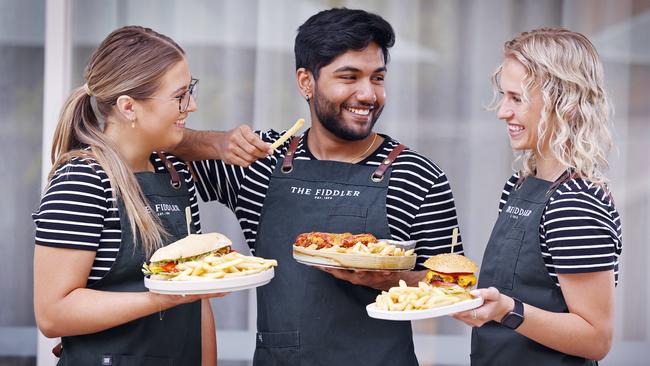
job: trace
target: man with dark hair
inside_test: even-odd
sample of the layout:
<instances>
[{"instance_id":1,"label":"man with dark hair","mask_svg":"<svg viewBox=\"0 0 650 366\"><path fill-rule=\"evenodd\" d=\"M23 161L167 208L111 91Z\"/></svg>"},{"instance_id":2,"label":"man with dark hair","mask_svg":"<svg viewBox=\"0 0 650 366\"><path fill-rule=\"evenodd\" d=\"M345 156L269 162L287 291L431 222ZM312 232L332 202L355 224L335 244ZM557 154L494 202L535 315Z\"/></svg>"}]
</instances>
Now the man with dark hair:
<instances>
[{"instance_id":1,"label":"man with dark hair","mask_svg":"<svg viewBox=\"0 0 650 366\"><path fill-rule=\"evenodd\" d=\"M431 161L388 136L372 131L385 103L384 79L387 73L388 51L395 39L392 26L380 17L364 10L328 9L312 16L298 30L295 47L297 85L310 107L311 129L271 151L268 145L282 135L272 130L256 133L243 126L224 133L188 131L177 153L189 160L208 159L193 163L199 182L197 186L203 200L218 200L232 209L238 218L248 244L255 255L277 259L279 263L273 282L258 289L258 331L254 365L417 365L410 322L392 322L369 318L364 307L373 301L380 291L397 285L400 278L413 286L425 276L423 262L432 255L450 251L452 230L458 226L452 193L444 172ZM311 231L369 233L381 238L416 241L417 268L409 272L352 271L304 266L292 258L292 244L298 234ZM351 195L328 194L335 191L355 192ZM455 252L463 252L460 243Z\"/></svg>"}]
</instances>

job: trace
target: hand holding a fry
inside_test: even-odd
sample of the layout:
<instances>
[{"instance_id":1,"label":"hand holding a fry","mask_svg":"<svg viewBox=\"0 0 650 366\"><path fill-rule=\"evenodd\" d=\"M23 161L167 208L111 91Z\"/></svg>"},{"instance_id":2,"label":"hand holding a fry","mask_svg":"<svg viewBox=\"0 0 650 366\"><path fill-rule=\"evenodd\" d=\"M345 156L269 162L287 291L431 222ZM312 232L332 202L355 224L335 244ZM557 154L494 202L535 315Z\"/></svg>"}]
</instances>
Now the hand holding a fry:
<instances>
[{"instance_id":1,"label":"hand holding a fry","mask_svg":"<svg viewBox=\"0 0 650 366\"><path fill-rule=\"evenodd\" d=\"M272 144L264 142L249 126L245 125L240 126L226 132L224 138L218 140L217 150L222 161L231 164L247 167L257 160L272 154L274 150L280 146L301 129L304 124L304 119L300 119L291 127L277 140Z\"/></svg>"},{"instance_id":2,"label":"hand holding a fry","mask_svg":"<svg viewBox=\"0 0 650 366\"><path fill-rule=\"evenodd\" d=\"M271 154L272 150L269 143L264 142L248 125L241 125L224 133L224 138L217 140L217 144L216 148L222 161L228 164L238 165L243 167L247 167L260 158L264 158Z\"/></svg>"}]
</instances>

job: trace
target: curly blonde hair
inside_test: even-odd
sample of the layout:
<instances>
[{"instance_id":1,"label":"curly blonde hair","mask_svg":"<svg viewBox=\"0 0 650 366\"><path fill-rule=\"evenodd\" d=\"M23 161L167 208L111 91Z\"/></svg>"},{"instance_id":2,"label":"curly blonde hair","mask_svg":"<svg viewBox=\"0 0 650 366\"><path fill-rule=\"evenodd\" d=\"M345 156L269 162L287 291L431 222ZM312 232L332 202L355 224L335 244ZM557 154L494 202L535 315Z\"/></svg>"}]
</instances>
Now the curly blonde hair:
<instances>
[{"instance_id":1,"label":"curly blonde hair","mask_svg":"<svg viewBox=\"0 0 650 366\"><path fill-rule=\"evenodd\" d=\"M520 34L504 44L504 59L511 58L521 63L527 71L522 82L523 98L527 101L528 91L539 87L544 103L538 127L538 141L536 150L527 150L517 158L523 165L521 176L533 175L536 170L536 157L541 156L545 142L549 144L548 149L554 158L566 166L577 176L597 184L602 184L607 182L604 172L608 167L607 155L613 146L610 128L610 107L604 87L604 81L602 65L594 46L584 35L561 28L540 28ZM492 80L495 91L494 110L500 103L499 97L500 91L499 80L503 67L503 62L492 75Z\"/></svg>"}]
</instances>

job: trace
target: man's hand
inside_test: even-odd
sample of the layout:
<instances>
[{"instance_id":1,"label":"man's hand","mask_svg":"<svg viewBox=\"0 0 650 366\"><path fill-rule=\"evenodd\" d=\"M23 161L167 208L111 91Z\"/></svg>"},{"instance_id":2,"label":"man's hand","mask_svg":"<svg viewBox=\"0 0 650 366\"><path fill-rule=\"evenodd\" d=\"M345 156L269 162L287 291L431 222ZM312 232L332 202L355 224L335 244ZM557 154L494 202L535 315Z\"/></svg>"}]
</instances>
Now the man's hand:
<instances>
[{"instance_id":1,"label":"man's hand","mask_svg":"<svg viewBox=\"0 0 650 366\"><path fill-rule=\"evenodd\" d=\"M221 160L228 164L232 164L247 167L260 158L264 158L273 153L270 148L270 144L265 142L247 125L242 125L224 133L224 137L215 141L216 149L219 154Z\"/></svg>"},{"instance_id":2,"label":"man's hand","mask_svg":"<svg viewBox=\"0 0 650 366\"><path fill-rule=\"evenodd\" d=\"M409 286L413 286L417 284L417 282L423 279L427 271L390 272L384 271L371 271L349 270L318 267L320 269L330 274L339 279L344 280L356 285L361 285L380 290L387 290L390 288L398 285L399 280L405 280Z\"/></svg>"}]
</instances>

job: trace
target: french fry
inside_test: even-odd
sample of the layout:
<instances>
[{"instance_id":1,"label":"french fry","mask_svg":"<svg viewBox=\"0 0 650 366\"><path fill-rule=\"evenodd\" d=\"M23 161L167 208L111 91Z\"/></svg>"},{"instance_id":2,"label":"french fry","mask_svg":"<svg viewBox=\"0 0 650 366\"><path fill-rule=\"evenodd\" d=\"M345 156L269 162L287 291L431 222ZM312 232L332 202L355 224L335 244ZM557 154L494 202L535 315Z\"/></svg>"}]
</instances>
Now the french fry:
<instances>
[{"instance_id":1,"label":"french fry","mask_svg":"<svg viewBox=\"0 0 650 366\"><path fill-rule=\"evenodd\" d=\"M405 250L392 244L390 244L385 241L372 242L365 245L359 242L350 247L341 247L337 245L327 248L318 249L317 244L312 244L306 248L308 249L317 250L324 252L329 252L353 254L371 255L378 256L411 256L415 255L414 250L415 249Z\"/></svg>"},{"instance_id":2,"label":"french fry","mask_svg":"<svg viewBox=\"0 0 650 366\"><path fill-rule=\"evenodd\" d=\"M282 136L271 145L271 149L275 150L276 149L297 132L301 129L304 124L304 119L300 118L295 122L293 126L286 131Z\"/></svg>"},{"instance_id":3,"label":"french fry","mask_svg":"<svg viewBox=\"0 0 650 366\"><path fill-rule=\"evenodd\" d=\"M176 267L181 273L165 278L158 278L162 280L181 281L206 280L211 280L232 277L245 276L265 271L277 265L277 261L251 256L245 256L235 252L231 252L222 256L214 255L209 255L199 260L179 263Z\"/></svg>"},{"instance_id":4,"label":"french fry","mask_svg":"<svg viewBox=\"0 0 650 366\"><path fill-rule=\"evenodd\" d=\"M467 299L467 295L463 289L454 287L444 288L433 286L424 282L419 282L418 287L410 287L401 279L398 287L393 287L377 296L375 303L378 309L389 311L405 311L429 309L453 304Z\"/></svg>"}]
</instances>

